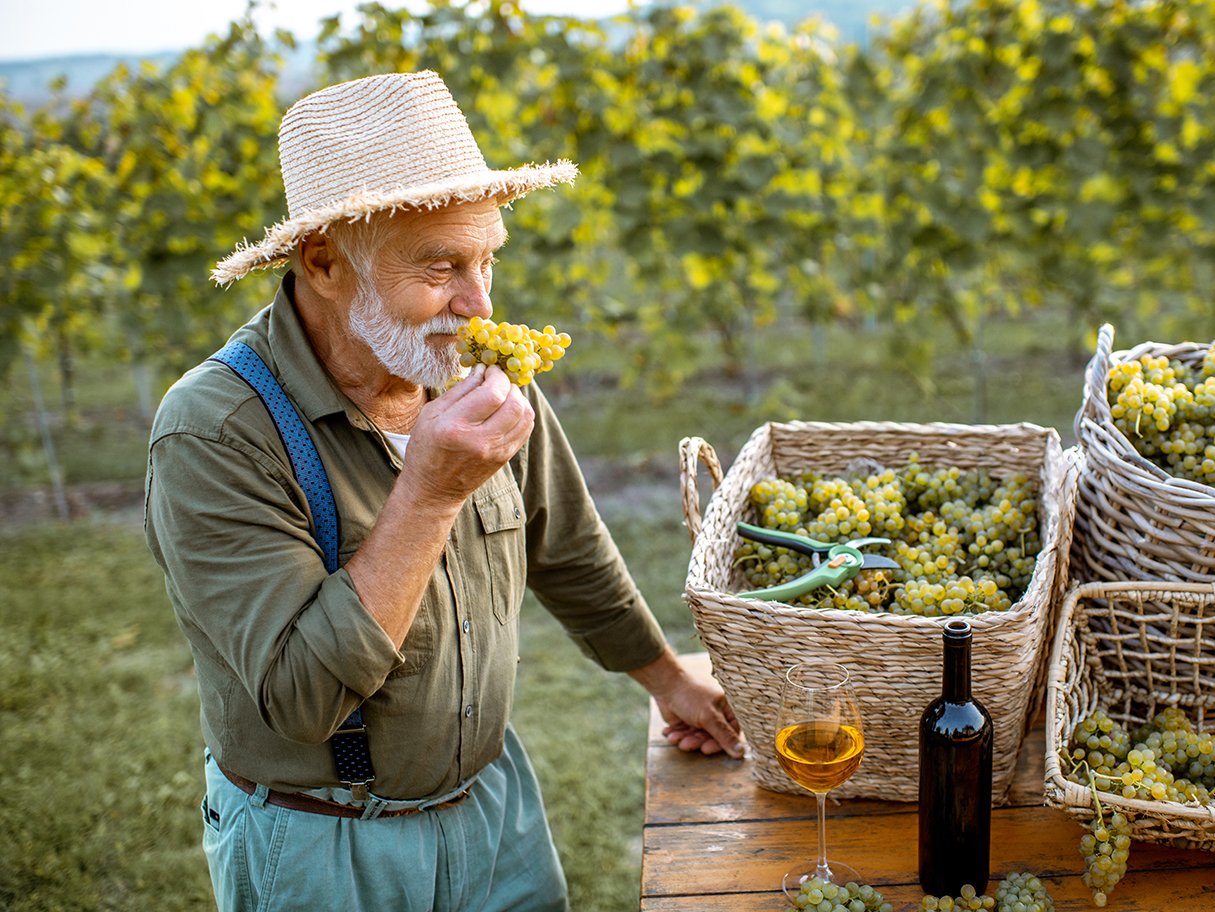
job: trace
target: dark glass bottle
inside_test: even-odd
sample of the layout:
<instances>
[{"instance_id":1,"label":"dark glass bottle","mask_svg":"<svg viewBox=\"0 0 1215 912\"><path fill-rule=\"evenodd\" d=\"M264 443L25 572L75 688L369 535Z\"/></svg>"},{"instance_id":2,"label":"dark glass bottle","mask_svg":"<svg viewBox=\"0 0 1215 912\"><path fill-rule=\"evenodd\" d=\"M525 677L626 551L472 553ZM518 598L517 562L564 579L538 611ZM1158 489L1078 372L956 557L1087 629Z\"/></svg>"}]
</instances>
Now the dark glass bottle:
<instances>
[{"instance_id":1,"label":"dark glass bottle","mask_svg":"<svg viewBox=\"0 0 1215 912\"><path fill-rule=\"evenodd\" d=\"M926 895L957 897L963 884L971 884L980 895L985 892L989 877L993 726L989 714L971 695L971 626L966 620L952 619L943 626L944 652L942 694L925 709L919 727L919 881Z\"/></svg>"}]
</instances>

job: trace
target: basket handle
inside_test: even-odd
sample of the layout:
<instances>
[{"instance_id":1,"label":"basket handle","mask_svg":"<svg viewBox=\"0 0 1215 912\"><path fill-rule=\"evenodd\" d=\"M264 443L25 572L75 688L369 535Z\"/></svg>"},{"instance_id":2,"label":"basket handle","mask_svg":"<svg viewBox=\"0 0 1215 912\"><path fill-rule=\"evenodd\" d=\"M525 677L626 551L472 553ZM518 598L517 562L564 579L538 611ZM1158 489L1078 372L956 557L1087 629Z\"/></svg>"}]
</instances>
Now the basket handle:
<instances>
[{"instance_id":1,"label":"basket handle","mask_svg":"<svg viewBox=\"0 0 1215 912\"><path fill-rule=\"evenodd\" d=\"M699 437L686 437L681 440L679 446L682 496L685 522L693 545L700 532L702 523L698 485L698 461L702 459L713 482L714 490L721 484L723 477L720 462L714 449L707 441Z\"/></svg>"},{"instance_id":2,"label":"basket handle","mask_svg":"<svg viewBox=\"0 0 1215 912\"><path fill-rule=\"evenodd\" d=\"M1107 380L1114 336L1114 327L1108 323L1101 326L1098 335L1096 349L1086 369L1083 402L1074 422L1074 430L1079 440L1080 422L1085 418L1101 424L1105 413L1100 409L1103 403L1108 410L1106 399Z\"/></svg>"}]
</instances>

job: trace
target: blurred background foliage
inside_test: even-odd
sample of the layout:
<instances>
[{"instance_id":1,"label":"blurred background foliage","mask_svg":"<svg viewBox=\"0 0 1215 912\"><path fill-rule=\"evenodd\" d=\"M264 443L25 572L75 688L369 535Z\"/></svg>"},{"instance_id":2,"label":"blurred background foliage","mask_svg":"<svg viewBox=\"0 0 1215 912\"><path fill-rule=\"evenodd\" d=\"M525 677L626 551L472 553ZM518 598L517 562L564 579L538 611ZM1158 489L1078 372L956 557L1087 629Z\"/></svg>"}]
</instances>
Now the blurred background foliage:
<instances>
[{"instance_id":1,"label":"blurred background foliage","mask_svg":"<svg viewBox=\"0 0 1215 912\"><path fill-rule=\"evenodd\" d=\"M422 13L367 2L356 22L324 21L309 84L283 91L283 61L296 45L290 33L261 36L247 19L170 61L118 67L83 95L58 94L31 111L0 95L0 372L8 373L21 350L59 365L66 381L80 352L101 352L138 370L137 407L146 417L167 382L220 344L225 332L269 299L273 277L259 276L218 292L205 280L212 262L284 215L274 139L283 108L308 88L378 72L430 67L444 75L494 166L567 157L583 169L576 188L533 196L508 216L513 239L500 270L498 312L511 320L563 323L584 343L607 341L622 383L643 382L648 393L672 392L704 365L739 378L756 364L752 330L775 322L804 331L847 322L897 327L895 357L912 371L930 362L942 322L965 344L981 348L985 323L1044 307L1067 313L1073 351L1084 352L1096 322L1110 319L1127 333L1169 338L1209 314L1215 233L1215 6L1207 0L980 0L922 4L872 30L865 45L846 41L820 17L786 27L728 6L642 8L604 22L524 14L506 0L441 1Z\"/></svg>"}]
</instances>

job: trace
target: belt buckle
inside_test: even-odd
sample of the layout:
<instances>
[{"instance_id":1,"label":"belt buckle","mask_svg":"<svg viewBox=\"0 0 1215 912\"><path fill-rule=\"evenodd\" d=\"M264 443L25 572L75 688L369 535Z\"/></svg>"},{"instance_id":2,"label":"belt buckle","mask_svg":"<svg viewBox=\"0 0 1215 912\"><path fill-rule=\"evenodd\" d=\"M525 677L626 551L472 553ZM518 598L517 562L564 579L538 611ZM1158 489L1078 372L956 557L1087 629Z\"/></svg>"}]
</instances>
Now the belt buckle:
<instances>
[{"instance_id":1,"label":"belt buckle","mask_svg":"<svg viewBox=\"0 0 1215 912\"><path fill-rule=\"evenodd\" d=\"M353 799L358 801L365 802L369 801L371 797L369 786L374 782L374 777L368 780L357 782L348 782L344 781L340 783L350 790Z\"/></svg>"}]
</instances>

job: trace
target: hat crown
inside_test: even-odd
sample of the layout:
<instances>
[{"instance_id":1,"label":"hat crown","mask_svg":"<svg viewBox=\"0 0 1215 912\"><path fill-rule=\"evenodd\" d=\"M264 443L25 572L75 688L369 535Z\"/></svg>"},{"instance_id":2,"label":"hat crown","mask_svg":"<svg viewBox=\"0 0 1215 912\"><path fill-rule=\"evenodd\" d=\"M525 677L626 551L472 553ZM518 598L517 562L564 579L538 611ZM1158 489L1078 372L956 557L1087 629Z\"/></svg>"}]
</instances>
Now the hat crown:
<instances>
[{"instance_id":1,"label":"hat crown","mask_svg":"<svg viewBox=\"0 0 1215 912\"><path fill-rule=\"evenodd\" d=\"M279 132L279 156L290 218L366 193L391 193L403 187L418 187L484 172L488 169L466 120L441 78L431 71L396 73L363 78L324 88L300 100L285 113Z\"/></svg>"}]
</instances>

